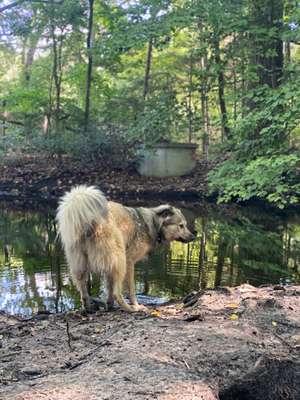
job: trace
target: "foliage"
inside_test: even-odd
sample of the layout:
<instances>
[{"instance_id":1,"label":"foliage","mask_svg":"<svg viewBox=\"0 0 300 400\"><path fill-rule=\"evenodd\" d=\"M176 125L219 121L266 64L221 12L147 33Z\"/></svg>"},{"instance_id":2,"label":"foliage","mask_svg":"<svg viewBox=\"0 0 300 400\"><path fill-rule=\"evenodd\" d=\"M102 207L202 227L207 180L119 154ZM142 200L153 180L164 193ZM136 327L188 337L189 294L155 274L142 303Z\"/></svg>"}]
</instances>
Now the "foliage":
<instances>
[{"instance_id":1,"label":"foliage","mask_svg":"<svg viewBox=\"0 0 300 400\"><path fill-rule=\"evenodd\" d=\"M152 144L161 140L176 141L196 141L202 148L202 157L227 158L209 176L211 189L220 194L219 201L242 200L258 197L282 206L295 202L298 195L298 171L297 166L300 128L299 57L299 5L288 0L141 0L133 1L105 0L94 2L92 31L89 31L90 2L71 0L61 2L25 1L4 11L0 22L2 34L0 44L0 117L2 121L0 155L41 151L50 154L68 154L86 159L105 157L127 161L135 158L135 144ZM92 68L90 88L88 92L88 66ZM92 35L91 47L87 48L88 33ZM261 181L257 183L256 170L261 174Z\"/></svg>"},{"instance_id":2,"label":"foliage","mask_svg":"<svg viewBox=\"0 0 300 400\"><path fill-rule=\"evenodd\" d=\"M255 101L256 107L237 123L235 134L237 136L232 139L231 148L232 153L230 157L209 174L211 190L219 193L219 201L246 200L256 197L267 201L282 208L288 205L298 203L300 194L300 154L298 150L290 148L289 144L294 129L299 123L300 94L298 85L293 79L293 73L289 81L276 90L265 87L261 87L248 94L247 98ZM259 135L255 135L259 127ZM238 142L236 137L240 139Z\"/></svg>"},{"instance_id":3,"label":"foliage","mask_svg":"<svg viewBox=\"0 0 300 400\"><path fill-rule=\"evenodd\" d=\"M300 185L299 181L300 175L299 165L300 161L300 155L292 154L276 154L269 156L259 156L255 159L243 160L230 158L230 159L222 163L220 167L210 173L211 185L211 190L219 192L219 202L223 201L240 200L245 201L250 199L255 196L260 199L265 200L281 208L298 202L300 194Z\"/></svg>"},{"instance_id":4,"label":"foliage","mask_svg":"<svg viewBox=\"0 0 300 400\"><path fill-rule=\"evenodd\" d=\"M138 140L142 137L145 144L152 144L165 139L170 140L175 129L176 121L178 118L176 95L176 93L167 90L165 93L160 93L157 97L153 97L147 102L147 106L137 116L137 120L129 128L127 132L128 136Z\"/></svg>"}]
</instances>

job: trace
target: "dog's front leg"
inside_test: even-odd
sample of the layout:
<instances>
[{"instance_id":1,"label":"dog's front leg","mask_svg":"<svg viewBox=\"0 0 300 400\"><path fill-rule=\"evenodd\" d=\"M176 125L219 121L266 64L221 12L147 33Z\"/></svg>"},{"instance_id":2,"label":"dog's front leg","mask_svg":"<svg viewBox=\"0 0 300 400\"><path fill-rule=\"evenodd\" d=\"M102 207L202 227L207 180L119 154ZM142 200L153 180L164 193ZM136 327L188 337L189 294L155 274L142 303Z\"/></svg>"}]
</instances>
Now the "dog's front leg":
<instances>
[{"instance_id":1,"label":"dog's front leg","mask_svg":"<svg viewBox=\"0 0 300 400\"><path fill-rule=\"evenodd\" d=\"M139 310L135 307L130 305L126 303L122 294L124 281L126 277L126 263L125 252L115 253L115 261L112 265L108 274L108 279L111 280L112 286L112 292L113 298L119 305L122 309L128 312L135 312Z\"/></svg>"},{"instance_id":2,"label":"dog's front leg","mask_svg":"<svg viewBox=\"0 0 300 400\"><path fill-rule=\"evenodd\" d=\"M129 297L130 301L133 306L138 306L135 289L134 270L134 265L131 261L127 261L127 276L126 276L129 293Z\"/></svg>"},{"instance_id":3,"label":"dog's front leg","mask_svg":"<svg viewBox=\"0 0 300 400\"><path fill-rule=\"evenodd\" d=\"M127 277L126 275L129 294L129 298L131 303L133 307L136 311L143 310L147 310L147 308L143 305L139 305L136 296L135 286L134 271L134 263L129 261L127 261Z\"/></svg>"}]
</instances>

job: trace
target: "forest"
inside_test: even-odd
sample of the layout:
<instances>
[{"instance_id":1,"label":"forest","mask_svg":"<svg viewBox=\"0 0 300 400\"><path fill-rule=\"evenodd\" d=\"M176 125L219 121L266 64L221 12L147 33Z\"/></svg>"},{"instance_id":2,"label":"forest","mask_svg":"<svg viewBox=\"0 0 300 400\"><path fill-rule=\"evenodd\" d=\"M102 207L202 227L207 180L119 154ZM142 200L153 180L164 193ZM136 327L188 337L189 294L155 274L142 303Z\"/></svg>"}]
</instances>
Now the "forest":
<instances>
[{"instance_id":1,"label":"forest","mask_svg":"<svg viewBox=\"0 0 300 400\"><path fill-rule=\"evenodd\" d=\"M190 142L198 144L198 156L202 161L215 161L208 175L210 193L217 193L219 201L242 201L257 198L282 208L298 203L300 191L299 175L300 95L299 79L300 43L299 25L300 5L296 0L89 0L5 0L0 3L0 120L0 163L13 162L27 155L40 154L50 158L67 156L85 163L100 159L120 168L126 168L137 160L139 147L161 142Z\"/></svg>"},{"instance_id":2,"label":"forest","mask_svg":"<svg viewBox=\"0 0 300 400\"><path fill-rule=\"evenodd\" d=\"M299 218L300 174L300 0L0 0L0 399L15 400L300 400L300 348L300 222ZM159 147L163 149L174 149L172 163L177 168L184 159L179 150L189 149L190 171L157 175L142 173L141 166Z\"/></svg>"}]
</instances>

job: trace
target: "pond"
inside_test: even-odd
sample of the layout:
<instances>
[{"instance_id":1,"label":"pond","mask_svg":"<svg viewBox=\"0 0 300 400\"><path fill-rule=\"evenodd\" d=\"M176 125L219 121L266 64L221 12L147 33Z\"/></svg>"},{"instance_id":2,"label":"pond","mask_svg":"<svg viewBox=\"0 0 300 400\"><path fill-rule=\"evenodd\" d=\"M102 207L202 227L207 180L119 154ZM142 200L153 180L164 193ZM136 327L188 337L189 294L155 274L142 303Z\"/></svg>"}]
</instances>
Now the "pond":
<instances>
[{"instance_id":1,"label":"pond","mask_svg":"<svg viewBox=\"0 0 300 400\"><path fill-rule=\"evenodd\" d=\"M198 233L197 239L193 243L185 244L175 242L152 253L147 260L136 266L136 286L141 302L154 301L161 301L182 296L194 290L219 286L233 286L247 282L253 285L300 283L300 222L294 214L281 215L268 213L258 209L248 208L210 206L206 204L196 205L185 204L183 210L190 223L194 225ZM79 307L79 296L70 278L60 245L56 240L56 227L54 219L54 209L42 212L30 211L15 211L3 206L0 211L0 310L13 314L30 315L39 311L61 312ZM101 294L102 288L100 279L92 278L92 292L94 296Z\"/></svg>"}]
</instances>

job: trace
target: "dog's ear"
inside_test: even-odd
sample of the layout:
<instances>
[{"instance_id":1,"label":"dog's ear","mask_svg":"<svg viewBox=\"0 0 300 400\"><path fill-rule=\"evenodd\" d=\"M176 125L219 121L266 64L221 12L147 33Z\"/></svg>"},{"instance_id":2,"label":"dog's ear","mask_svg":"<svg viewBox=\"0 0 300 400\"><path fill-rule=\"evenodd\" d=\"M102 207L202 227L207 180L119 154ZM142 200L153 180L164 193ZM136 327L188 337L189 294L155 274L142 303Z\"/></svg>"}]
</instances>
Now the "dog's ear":
<instances>
[{"instance_id":1,"label":"dog's ear","mask_svg":"<svg viewBox=\"0 0 300 400\"><path fill-rule=\"evenodd\" d=\"M174 211L173 207L167 204L166 205L162 205L155 208L154 210L158 217L165 219L166 218L170 216L174 215Z\"/></svg>"}]
</instances>

